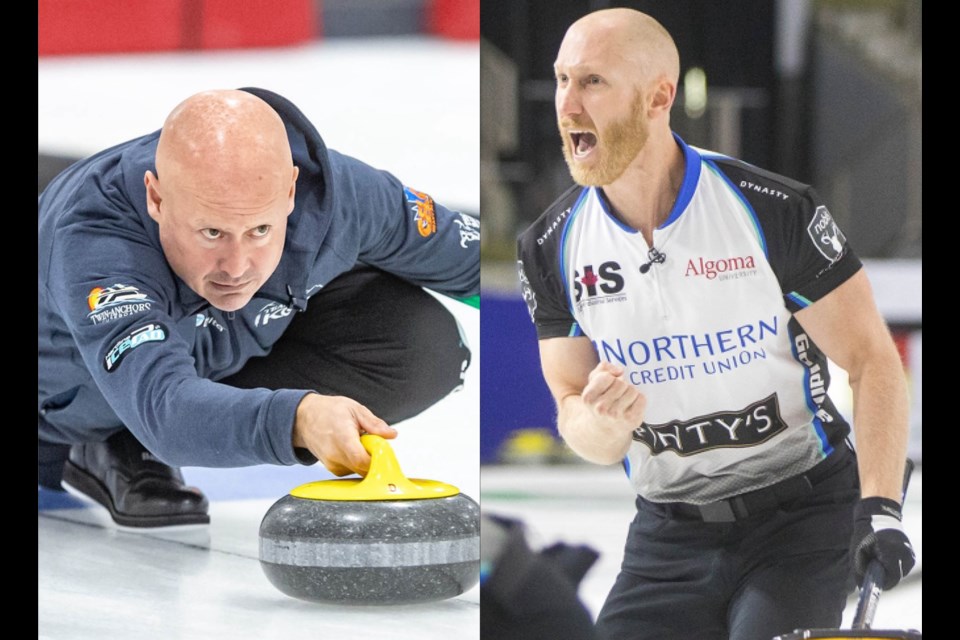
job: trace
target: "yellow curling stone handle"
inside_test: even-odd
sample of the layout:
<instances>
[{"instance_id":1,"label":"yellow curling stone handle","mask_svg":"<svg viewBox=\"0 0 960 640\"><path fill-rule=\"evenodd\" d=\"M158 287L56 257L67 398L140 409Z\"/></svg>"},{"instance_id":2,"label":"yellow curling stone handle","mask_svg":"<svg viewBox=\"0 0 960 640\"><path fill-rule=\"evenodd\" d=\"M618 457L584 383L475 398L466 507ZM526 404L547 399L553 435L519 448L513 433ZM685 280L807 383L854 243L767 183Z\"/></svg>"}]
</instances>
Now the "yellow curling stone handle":
<instances>
[{"instance_id":1,"label":"yellow curling stone handle","mask_svg":"<svg viewBox=\"0 0 960 640\"><path fill-rule=\"evenodd\" d=\"M318 500L354 501L409 500L448 497L461 493L458 488L448 484L432 480L407 478L402 472L392 449L388 442L382 437L370 433L360 436L361 443L371 456L371 464L368 474L363 478L354 478L318 481L300 485L291 491L290 495L299 498Z\"/></svg>"}]
</instances>

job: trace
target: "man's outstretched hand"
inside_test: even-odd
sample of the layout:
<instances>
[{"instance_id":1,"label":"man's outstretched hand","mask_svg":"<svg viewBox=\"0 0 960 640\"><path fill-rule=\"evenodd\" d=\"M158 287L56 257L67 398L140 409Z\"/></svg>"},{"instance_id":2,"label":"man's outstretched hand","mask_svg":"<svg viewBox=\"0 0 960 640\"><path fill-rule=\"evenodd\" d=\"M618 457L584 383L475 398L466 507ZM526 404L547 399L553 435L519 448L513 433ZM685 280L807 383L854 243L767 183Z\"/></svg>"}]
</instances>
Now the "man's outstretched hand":
<instances>
[{"instance_id":1,"label":"man's outstretched hand","mask_svg":"<svg viewBox=\"0 0 960 640\"><path fill-rule=\"evenodd\" d=\"M360 434L369 433L391 439L397 437L397 431L358 402L344 396L327 396L311 393L303 398L297 408L293 433L293 446L308 449L334 475L341 476L353 473L365 475L369 469L370 456L360 442Z\"/></svg>"}]
</instances>

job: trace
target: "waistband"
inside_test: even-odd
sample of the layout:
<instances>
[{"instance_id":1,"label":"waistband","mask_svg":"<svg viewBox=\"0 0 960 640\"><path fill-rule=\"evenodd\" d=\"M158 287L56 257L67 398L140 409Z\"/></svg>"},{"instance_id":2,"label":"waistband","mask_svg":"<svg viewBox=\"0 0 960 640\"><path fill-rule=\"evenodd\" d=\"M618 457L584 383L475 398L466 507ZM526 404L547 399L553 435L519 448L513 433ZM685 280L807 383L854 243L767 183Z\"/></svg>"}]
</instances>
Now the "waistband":
<instances>
[{"instance_id":1,"label":"waistband","mask_svg":"<svg viewBox=\"0 0 960 640\"><path fill-rule=\"evenodd\" d=\"M638 509L655 512L665 518L695 520L712 523L735 522L762 513L774 510L783 505L813 492L814 487L825 478L829 476L841 465L849 461L854 456L846 443L840 443L828 457L806 472L786 479L769 486L715 502L699 505L681 502L659 503L649 501L638 495L636 503Z\"/></svg>"}]
</instances>

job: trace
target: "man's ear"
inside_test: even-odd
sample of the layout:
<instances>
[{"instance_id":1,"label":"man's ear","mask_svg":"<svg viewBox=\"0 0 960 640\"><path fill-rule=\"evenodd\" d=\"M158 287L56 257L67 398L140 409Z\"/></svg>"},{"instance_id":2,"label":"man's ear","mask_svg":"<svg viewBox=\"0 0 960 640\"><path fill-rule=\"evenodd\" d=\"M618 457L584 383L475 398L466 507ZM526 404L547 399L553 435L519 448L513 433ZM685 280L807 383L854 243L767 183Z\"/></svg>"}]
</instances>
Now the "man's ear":
<instances>
[{"instance_id":1,"label":"man's ear","mask_svg":"<svg viewBox=\"0 0 960 640\"><path fill-rule=\"evenodd\" d=\"M153 220L159 223L160 219L160 204L162 199L159 190L159 180L150 170L146 170L144 177L144 182L146 189L146 201L148 213Z\"/></svg>"},{"instance_id":2,"label":"man's ear","mask_svg":"<svg viewBox=\"0 0 960 640\"><path fill-rule=\"evenodd\" d=\"M677 86L665 77L656 82L651 93L650 108L650 117L655 118L665 113L669 113L675 99Z\"/></svg>"},{"instance_id":3,"label":"man's ear","mask_svg":"<svg viewBox=\"0 0 960 640\"><path fill-rule=\"evenodd\" d=\"M294 165L290 188L288 196L288 216L293 212L295 205L296 181L298 177L299 173L299 168Z\"/></svg>"}]
</instances>

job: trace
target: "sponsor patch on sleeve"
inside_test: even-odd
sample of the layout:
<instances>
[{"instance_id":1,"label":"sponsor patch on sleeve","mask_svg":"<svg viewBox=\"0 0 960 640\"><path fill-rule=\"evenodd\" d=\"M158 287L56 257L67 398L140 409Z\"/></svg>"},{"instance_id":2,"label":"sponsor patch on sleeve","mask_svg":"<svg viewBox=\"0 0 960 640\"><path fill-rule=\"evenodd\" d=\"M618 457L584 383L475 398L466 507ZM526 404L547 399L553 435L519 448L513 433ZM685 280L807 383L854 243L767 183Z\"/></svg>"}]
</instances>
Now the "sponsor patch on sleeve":
<instances>
[{"instance_id":1,"label":"sponsor patch on sleeve","mask_svg":"<svg viewBox=\"0 0 960 640\"><path fill-rule=\"evenodd\" d=\"M93 324L102 324L141 313L150 310L154 301L133 286L118 283L107 287L94 287L87 296L87 305L90 311L87 316Z\"/></svg>"},{"instance_id":2,"label":"sponsor patch on sleeve","mask_svg":"<svg viewBox=\"0 0 960 640\"><path fill-rule=\"evenodd\" d=\"M808 233L817 249L831 264L839 260L843 254L846 243L846 238L834 221L826 206L820 205L816 210L813 218L808 225Z\"/></svg>"},{"instance_id":3,"label":"sponsor patch on sleeve","mask_svg":"<svg viewBox=\"0 0 960 640\"><path fill-rule=\"evenodd\" d=\"M480 223L478 219L463 213L459 213L459 219L455 219L454 222L459 228L460 240L460 246L465 249L471 244L480 240Z\"/></svg>"},{"instance_id":4,"label":"sponsor patch on sleeve","mask_svg":"<svg viewBox=\"0 0 960 640\"><path fill-rule=\"evenodd\" d=\"M434 201L430 196L422 192L412 189L408 187L404 187L404 191L409 210L413 215L418 233L423 237L428 237L436 232L436 221Z\"/></svg>"},{"instance_id":5,"label":"sponsor patch on sleeve","mask_svg":"<svg viewBox=\"0 0 960 640\"><path fill-rule=\"evenodd\" d=\"M528 278L525 273L523 266L523 262L518 260L518 275L521 286L523 298L527 306L528 311L532 321L536 322L535 314L537 307L537 303L535 293L532 288Z\"/></svg>"},{"instance_id":6,"label":"sponsor patch on sleeve","mask_svg":"<svg viewBox=\"0 0 960 640\"><path fill-rule=\"evenodd\" d=\"M167 340L169 333L166 327L159 323L150 323L134 329L129 333L118 340L106 353L103 364L106 372L115 372L126 356L141 345L154 342L162 342Z\"/></svg>"}]
</instances>

